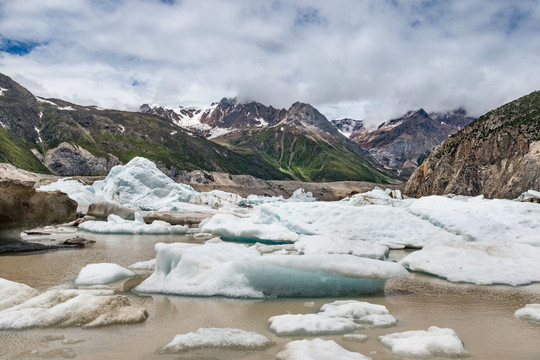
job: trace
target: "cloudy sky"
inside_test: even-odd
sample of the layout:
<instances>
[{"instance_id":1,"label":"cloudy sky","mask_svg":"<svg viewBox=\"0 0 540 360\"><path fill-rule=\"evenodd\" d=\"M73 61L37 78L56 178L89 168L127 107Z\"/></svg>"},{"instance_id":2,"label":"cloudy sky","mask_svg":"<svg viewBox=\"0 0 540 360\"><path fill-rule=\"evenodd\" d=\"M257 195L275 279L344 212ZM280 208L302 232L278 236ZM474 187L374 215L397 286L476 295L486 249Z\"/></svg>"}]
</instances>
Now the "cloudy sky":
<instances>
[{"instance_id":1,"label":"cloudy sky","mask_svg":"<svg viewBox=\"0 0 540 360\"><path fill-rule=\"evenodd\" d=\"M474 115L479 115L502 104L540 88L540 3L536 0L505 1L489 0L416 1L412 0L295 0L291 1L229 0L0 0L0 72L10 76L39 96L59 98L81 104L135 110L144 102L173 106L205 106L224 97L235 97L287 108L295 101L309 102L330 118L349 116L375 124L421 106L428 111L444 111L463 106Z\"/></svg>"}]
</instances>

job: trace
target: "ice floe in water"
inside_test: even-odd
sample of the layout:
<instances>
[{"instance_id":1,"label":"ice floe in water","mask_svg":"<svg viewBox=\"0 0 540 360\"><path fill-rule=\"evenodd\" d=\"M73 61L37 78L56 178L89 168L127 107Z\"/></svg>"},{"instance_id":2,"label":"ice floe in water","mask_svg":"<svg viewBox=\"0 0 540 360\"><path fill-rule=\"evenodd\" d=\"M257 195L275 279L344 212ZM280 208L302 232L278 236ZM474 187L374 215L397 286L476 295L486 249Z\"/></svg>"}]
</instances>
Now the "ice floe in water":
<instances>
[{"instance_id":1,"label":"ice floe in water","mask_svg":"<svg viewBox=\"0 0 540 360\"><path fill-rule=\"evenodd\" d=\"M409 331L381 336L379 338L384 346L388 347L393 353L403 357L419 357L423 358L436 356L453 357L464 357L470 355L465 349L462 342L453 330L448 328L439 328L435 326L430 326L427 331L422 330L416 331Z\"/></svg>"},{"instance_id":2,"label":"ice floe in water","mask_svg":"<svg viewBox=\"0 0 540 360\"><path fill-rule=\"evenodd\" d=\"M277 360L326 360L330 359L351 360L371 360L371 358L357 352L351 352L342 347L332 340L324 340L318 338L311 340L299 340L290 342L283 347L277 355Z\"/></svg>"},{"instance_id":3,"label":"ice floe in water","mask_svg":"<svg viewBox=\"0 0 540 360\"><path fill-rule=\"evenodd\" d=\"M467 282L481 285L500 284L518 286L540 281L540 247L524 244L508 242L494 243L481 242L455 243L440 243L434 242L402 259L399 263L411 270L428 273L455 282Z\"/></svg>"},{"instance_id":4,"label":"ice floe in water","mask_svg":"<svg viewBox=\"0 0 540 360\"><path fill-rule=\"evenodd\" d=\"M350 240L336 235L302 235L293 245L300 254L349 254L357 256L378 259L384 259L388 256L389 250L386 246L384 246L367 242Z\"/></svg>"},{"instance_id":5,"label":"ice floe in water","mask_svg":"<svg viewBox=\"0 0 540 360\"><path fill-rule=\"evenodd\" d=\"M167 244L159 243L155 245L157 257L155 270L152 275L134 289L139 292L207 296L218 295L232 297L263 298L265 297L328 296L372 293L383 290L386 279L408 276L407 271L400 265L396 263L346 255L270 255L262 256L255 248L233 243L185 244Z\"/></svg>"},{"instance_id":6,"label":"ice floe in water","mask_svg":"<svg viewBox=\"0 0 540 360\"><path fill-rule=\"evenodd\" d=\"M114 214L109 215L106 222L102 221L86 221L79 225L80 230L88 232L104 234L135 234L139 235L144 234L148 235L149 234L159 235L168 234L185 234L189 232L189 228L184 225L172 225L164 221L156 220L150 224L146 224L141 214L136 212L134 221L126 220Z\"/></svg>"},{"instance_id":7,"label":"ice floe in water","mask_svg":"<svg viewBox=\"0 0 540 360\"><path fill-rule=\"evenodd\" d=\"M484 242L510 241L515 242L528 243L540 246L540 205L532 203L523 203L515 201L498 199L486 200L482 196L474 197L455 196L451 198L440 196L429 196L418 199L411 203L408 209L411 213L434 224L449 232L463 236L466 240Z\"/></svg>"},{"instance_id":8,"label":"ice floe in water","mask_svg":"<svg viewBox=\"0 0 540 360\"><path fill-rule=\"evenodd\" d=\"M265 224L253 223L250 218L243 218L230 214L218 214L201 222L199 227L202 232L206 232L220 236L225 239L240 241L281 242L292 242L298 239L298 234L277 223Z\"/></svg>"},{"instance_id":9,"label":"ice floe in water","mask_svg":"<svg viewBox=\"0 0 540 360\"><path fill-rule=\"evenodd\" d=\"M95 190L92 186L86 185L76 180L74 180L67 178L69 179L62 179L50 184L41 186L36 190L41 191L60 191L66 193L71 199L76 201L78 205L77 210L78 213L87 213L89 205L102 200L99 196L95 194Z\"/></svg>"},{"instance_id":10,"label":"ice floe in water","mask_svg":"<svg viewBox=\"0 0 540 360\"><path fill-rule=\"evenodd\" d=\"M540 324L540 304L527 304L526 306L516 311L515 314L516 317L536 323Z\"/></svg>"},{"instance_id":11,"label":"ice floe in water","mask_svg":"<svg viewBox=\"0 0 540 360\"><path fill-rule=\"evenodd\" d=\"M27 297L27 289L19 287L22 296L27 299L16 305L5 308L0 311L0 329L4 330L11 329L23 329L33 327L48 327L57 326L61 327L74 326L93 327L114 324L124 324L145 321L148 315L144 308L137 306L131 306L127 297L118 295L95 295L90 292L71 290L65 290L52 289L44 292L31 297ZM0 294L6 286L6 282L0 281ZM12 284L7 284L12 289Z\"/></svg>"},{"instance_id":12,"label":"ice floe in water","mask_svg":"<svg viewBox=\"0 0 540 360\"><path fill-rule=\"evenodd\" d=\"M322 306L320 312L315 314L288 314L273 316L269 320L271 330L280 336L303 335L317 335L340 334L351 332L359 328L374 327L388 327L396 325L397 321L389 312L385 306L354 300L348 300L344 301L336 301Z\"/></svg>"},{"instance_id":13,"label":"ice floe in water","mask_svg":"<svg viewBox=\"0 0 540 360\"><path fill-rule=\"evenodd\" d=\"M253 206L262 204L266 203L285 202L312 202L317 200L311 192L307 192L301 188L294 191L290 198L286 199L282 195L272 197L256 195L249 195L247 198L240 201L238 205L249 206Z\"/></svg>"},{"instance_id":14,"label":"ice floe in water","mask_svg":"<svg viewBox=\"0 0 540 360\"><path fill-rule=\"evenodd\" d=\"M40 293L27 285L15 282L0 278L0 310L2 310L19 304Z\"/></svg>"},{"instance_id":15,"label":"ice floe in water","mask_svg":"<svg viewBox=\"0 0 540 360\"><path fill-rule=\"evenodd\" d=\"M274 344L274 342L268 338L257 333L233 328L201 328L195 331L185 334L176 335L171 342L157 350L157 353L165 354L168 353L178 353L196 349L221 349L247 351L248 350L262 350Z\"/></svg>"},{"instance_id":16,"label":"ice floe in water","mask_svg":"<svg viewBox=\"0 0 540 360\"><path fill-rule=\"evenodd\" d=\"M99 263L97 264L90 264L85 266L79 273L75 281L75 285L80 286L99 285L103 285L111 283L115 281L130 277L137 275L131 271L113 263Z\"/></svg>"}]
</instances>

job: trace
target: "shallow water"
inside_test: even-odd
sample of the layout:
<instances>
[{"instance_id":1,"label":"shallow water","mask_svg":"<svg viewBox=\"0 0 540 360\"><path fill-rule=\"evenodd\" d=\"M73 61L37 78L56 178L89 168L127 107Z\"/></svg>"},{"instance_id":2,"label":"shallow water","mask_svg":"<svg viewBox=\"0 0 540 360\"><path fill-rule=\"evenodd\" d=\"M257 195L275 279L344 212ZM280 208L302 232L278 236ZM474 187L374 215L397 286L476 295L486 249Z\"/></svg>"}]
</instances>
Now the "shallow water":
<instances>
[{"instance_id":1,"label":"shallow water","mask_svg":"<svg viewBox=\"0 0 540 360\"><path fill-rule=\"evenodd\" d=\"M117 325L95 329L65 328L33 329L21 331L0 331L0 357L8 359L35 358L122 359L273 359L286 342L304 337L278 337L269 330L267 320L271 316L289 313L315 313L322 304L337 300L333 298L276 299L261 301L170 296L139 296L130 292L124 292L121 285L118 291L128 296L132 303L146 306L150 316L145 323L130 325ZM399 321L398 326L385 329L359 330L356 332L370 336L366 343L343 341L340 336L318 336L324 339L333 339L348 350L360 352L375 359L398 359L380 344L377 336L395 332L425 329L432 325L454 329L471 355L470 359L501 359L540 360L540 326L514 318L514 311L528 303L540 302L540 284L522 287L482 287L464 284L454 284L438 279L414 273L409 279L388 281L385 294L342 299L355 299L385 305ZM84 249L56 251L38 254L0 257L0 277L27 284L42 291L54 286L65 285L70 286L82 267L90 263L113 262L126 267L136 262L154 258L154 242L201 242L207 239L190 236L122 236L84 235L98 241ZM234 351L198 350L172 355L156 355L155 351L172 340L175 335L196 330L202 327L231 327L257 332L273 339L277 344L263 351ZM391 256L398 259L404 255L403 251L394 251Z\"/></svg>"}]
</instances>

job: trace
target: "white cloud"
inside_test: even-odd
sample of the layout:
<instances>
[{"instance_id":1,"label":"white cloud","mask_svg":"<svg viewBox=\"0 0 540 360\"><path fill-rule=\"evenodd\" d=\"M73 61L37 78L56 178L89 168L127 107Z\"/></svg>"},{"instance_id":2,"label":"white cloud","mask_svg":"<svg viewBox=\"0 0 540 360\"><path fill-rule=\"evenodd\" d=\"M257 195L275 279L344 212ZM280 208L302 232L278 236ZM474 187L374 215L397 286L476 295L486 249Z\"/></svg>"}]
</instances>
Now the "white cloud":
<instances>
[{"instance_id":1,"label":"white cloud","mask_svg":"<svg viewBox=\"0 0 540 360\"><path fill-rule=\"evenodd\" d=\"M172 105L206 105L226 95L286 108L296 101L310 102L330 118L346 116L365 119L374 124L422 106L429 111L447 110L463 105L476 116L540 87L540 43L536 40L540 29L540 4L536 1L477 1L459 0L448 2L358 0L320 1L299 0L287 1L247 0L243 1L187 0L170 3L154 0L0 1L0 33L3 39L35 44L31 52L23 56L0 52L1 70L41 96L56 97L79 103L134 110L144 102Z\"/></svg>"}]
</instances>

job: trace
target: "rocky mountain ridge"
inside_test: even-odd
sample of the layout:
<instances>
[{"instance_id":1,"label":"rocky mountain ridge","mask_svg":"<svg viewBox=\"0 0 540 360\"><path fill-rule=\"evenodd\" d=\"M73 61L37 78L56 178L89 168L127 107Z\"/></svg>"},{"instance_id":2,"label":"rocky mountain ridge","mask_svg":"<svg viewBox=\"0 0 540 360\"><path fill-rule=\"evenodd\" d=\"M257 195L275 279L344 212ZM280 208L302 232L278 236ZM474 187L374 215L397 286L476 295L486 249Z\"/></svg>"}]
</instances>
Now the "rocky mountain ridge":
<instances>
[{"instance_id":1,"label":"rocky mountain ridge","mask_svg":"<svg viewBox=\"0 0 540 360\"><path fill-rule=\"evenodd\" d=\"M537 91L502 106L484 115L447 139L432 151L429 156L414 172L403 188L405 194L416 197L435 194L446 194L451 193L470 196L483 195L489 198L516 198L522 193L530 189L536 190L540 189L540 91Z\"/></svg>"},{"instance_id":2,"label":"rocky mountain ridge","mask_svg":"<svg viewBox=\"0 0 540 360\"><path fill-rule=\"evenodd\" d=\"M423 109L408 112L402 117L388 121L380 125L375 131L365 132L354 139L360 146L367 150L380 165L390 170L394 170L402 177L408 177L415 168L419 166L433 148L438 145L450 135L460 130L475 119L469 116L462 108L445 113L428 113Z\"/></svg>"}]
</instances>

